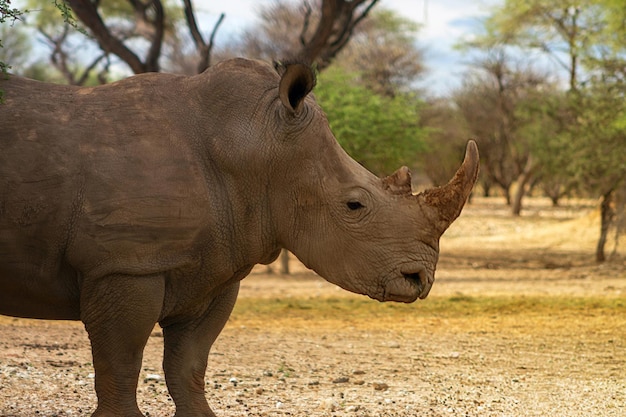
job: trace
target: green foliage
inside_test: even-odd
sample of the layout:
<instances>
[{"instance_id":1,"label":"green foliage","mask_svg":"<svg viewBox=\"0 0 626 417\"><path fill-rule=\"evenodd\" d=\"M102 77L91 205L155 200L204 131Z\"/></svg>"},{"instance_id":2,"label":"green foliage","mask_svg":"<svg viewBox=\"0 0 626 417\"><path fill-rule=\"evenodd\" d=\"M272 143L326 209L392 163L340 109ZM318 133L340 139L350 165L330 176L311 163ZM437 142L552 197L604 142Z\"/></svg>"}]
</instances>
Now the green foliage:
<instances>
[{"instance_id":1,"label":"green foliage","mask_svg":"<svg viewBox=\"0 0 626 417\"><path fill-rule=\"evenodd\" d=\"M579 98L579 107L576 131L572 132L571 143L567 149L572 157L571 163L568 165L570 174L584 189L602 195L607 192L615 189L626 180L626 105L621 94L615 94L614 90L608 89L601 85L587 90L585 95Z\"/></svg>"},{"instance_id":2,"label":"green foliage","mask_svg":"<svg viewBox=\"0 0 626 417\"><path fill-rule=\"evenodd\" d=\"M72 11L68 4L63 0L54 0L54 5L60 13L64 23L69 25L80 31L81 33L86 34L86 33L83 29L79 27L77 22L72 13Z\"/></svg>"},{"instance_id":3,"label":"green foliage","mask_svg":"<svg viewBox=\"0 0 626 417\"><path fill-rule=\"evenodd\" d=\"M26 11L15 8L11 6L11 0L0 0L0 23L10 22L13 23L17 20L19 20ZM11 67L4 61L0 60L0 75L5 77L7 72ZM0 90L0 103L2 103L4 99L4 95L2 90ZM4 46L0 38L0 48L3 48Z\"/></svg>"},{"instance_id":4,"label":"green foliage","mask_svg":"<svg viewBox=\"0 0 626 417\"><path fill-rule=\"evenodd\" d=\"M19 20L26 11L23 11L19 9L12 7L10 0L0 0L0 23L4 23L8 21L12 23L16 20Z\"/></svg>"},{"instance_id":5,"label":"green foliage","mask_svg":"<svg viewBox=\"0 0 626 417\"><path fill-rule=\"evenodd\" d=\"M326 113L331 127L339 142L351 156L376 174L390 174L401 165L411 165L419 151L424 148L425 130L419 126L420 101L413 94L398 94L392 97L376 93L356 82L358 74L344 72L340 69L331 67L320 75L316 93L318 101Z\"/></svg>"}]
</instances>

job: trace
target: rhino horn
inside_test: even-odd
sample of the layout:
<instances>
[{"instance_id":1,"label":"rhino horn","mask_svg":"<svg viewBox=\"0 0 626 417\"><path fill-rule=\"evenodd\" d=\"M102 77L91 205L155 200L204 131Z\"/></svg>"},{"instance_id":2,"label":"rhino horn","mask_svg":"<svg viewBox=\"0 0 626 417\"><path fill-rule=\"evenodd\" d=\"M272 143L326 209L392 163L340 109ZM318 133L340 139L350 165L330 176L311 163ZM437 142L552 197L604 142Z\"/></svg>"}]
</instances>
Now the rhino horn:
<instances>
[{"instance_id":1,"label":"rhino horn","mask_svg":"<svg viewBox=\"0 0 626 417\"><path fill-rule=\"evenodd\" d=\"M411 174L409 168L405 166L402 166L391 175L383 179L383 187L388 191L393 194L400 195L409 195L412 193L411 182Z\"/></svg>"},{"instance_id":2,"label":"rhino horn","mask_svg":"<svg viewBox=\"0 0 626 417\"><path fill-rule=\"evenodd\" d=\"M416 196L419 201L429 207L433 208L438 218L437 227L442 234L459 215L469 196L477 179L479 168L479 156L477 144L474 140L469 140L467 144L463 163L454 176L446 185L424 191Z\"/></svg>"}]
</instances>

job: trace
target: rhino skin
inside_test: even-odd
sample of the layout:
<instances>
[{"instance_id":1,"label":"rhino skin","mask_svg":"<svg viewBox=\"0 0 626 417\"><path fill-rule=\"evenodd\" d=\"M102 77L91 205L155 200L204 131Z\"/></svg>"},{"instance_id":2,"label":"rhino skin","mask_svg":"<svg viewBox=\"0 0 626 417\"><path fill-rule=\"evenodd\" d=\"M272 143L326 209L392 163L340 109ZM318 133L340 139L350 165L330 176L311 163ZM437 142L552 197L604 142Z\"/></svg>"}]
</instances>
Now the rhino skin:
<instances>
[{"instance_id":1,"label":"rhino skin","mask_svg":"<svg viewBox=\"0 0 626 417\"><path fill-rule=\"evenodd\" d=\"M167 385L176 406L176 416L214 416L204 396L204 377L210 348L227 321L236 300L240 282L256 264L272 262L284 247L331 283L381 301L411 302L426 297L433 283L441 235L462 210L478 174L477 144L469 140L463 164L448 185L413 195L409 170L404 166L387 178L378 178L349 157L336 142L324 114L310 93L316 81L310 68L299 63L276 67L257 61L234 59L216 65L199 75L143 74L96 88L53 85L12 76L0 82L7 101L0 106L0 314L28 318L82 320L91 341L98 404L93 416L142 416L135 398L144 345L157 322L164 333L164 369Z\"/></svg>"}]
</instances>

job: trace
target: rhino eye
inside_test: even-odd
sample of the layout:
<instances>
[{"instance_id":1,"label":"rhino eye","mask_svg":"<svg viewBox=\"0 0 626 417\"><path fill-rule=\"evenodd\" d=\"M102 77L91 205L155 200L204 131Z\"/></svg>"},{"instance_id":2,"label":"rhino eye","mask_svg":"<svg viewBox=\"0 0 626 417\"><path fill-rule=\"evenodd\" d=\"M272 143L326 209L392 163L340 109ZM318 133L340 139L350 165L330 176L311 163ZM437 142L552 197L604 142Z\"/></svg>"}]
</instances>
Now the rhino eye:
<instances>
[{"instance_id":1,"label":"rhino eye","mask_svg":"<svg viewBox=\"0 0 626 417\"><path fill-rule=\"evenodd\" d=\"M347 202L347 207L351 210L356 210L360 209L364 207L359 201L351 201Z\"/></svg>"}]
</instances>

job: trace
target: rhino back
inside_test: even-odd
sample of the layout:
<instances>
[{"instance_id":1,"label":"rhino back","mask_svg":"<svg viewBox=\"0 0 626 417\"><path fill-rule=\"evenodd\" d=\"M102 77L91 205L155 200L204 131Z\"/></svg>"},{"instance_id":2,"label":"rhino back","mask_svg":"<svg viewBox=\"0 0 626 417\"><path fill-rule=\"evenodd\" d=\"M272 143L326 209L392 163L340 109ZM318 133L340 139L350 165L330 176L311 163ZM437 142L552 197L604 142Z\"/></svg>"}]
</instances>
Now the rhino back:
<instances>
[{"instance_id":1,"label":"rhino back","mask_svg":"<svg viewBox=\"0 0 626 417\"><path fill-rule=\"evenodd\" d=\"M149 75L103 87L78 89L73 87L56 86L13 77L0 84L8 98L0 113L0 147L0 286L6 296L0 305L10 311L9 294L22 293L36 299L38 294L46 294L47 303L57 305L60 315L72 315L67 309L76 311L80 281L85 273L147 273L162 268L164 263L189 263L189 249L210 220L207 214L210 199L205 182L206 177L192 150L186 143L179 118L183 110L172 104L174 90L180 94L185 87L181 77Z\"/></svg>"}]
</instances>

